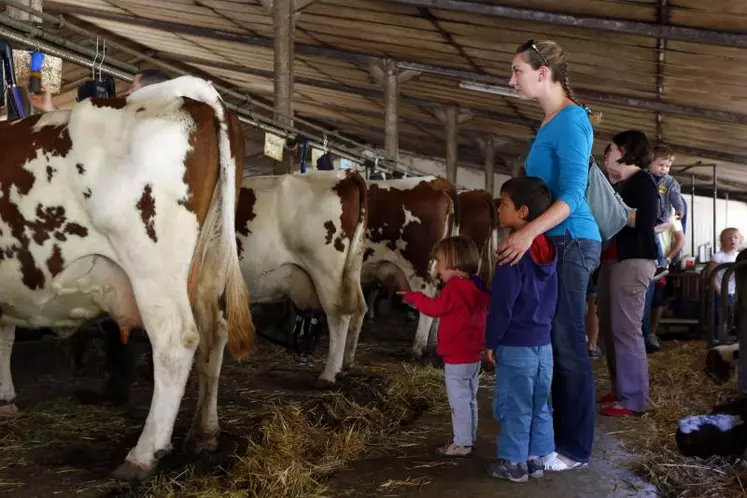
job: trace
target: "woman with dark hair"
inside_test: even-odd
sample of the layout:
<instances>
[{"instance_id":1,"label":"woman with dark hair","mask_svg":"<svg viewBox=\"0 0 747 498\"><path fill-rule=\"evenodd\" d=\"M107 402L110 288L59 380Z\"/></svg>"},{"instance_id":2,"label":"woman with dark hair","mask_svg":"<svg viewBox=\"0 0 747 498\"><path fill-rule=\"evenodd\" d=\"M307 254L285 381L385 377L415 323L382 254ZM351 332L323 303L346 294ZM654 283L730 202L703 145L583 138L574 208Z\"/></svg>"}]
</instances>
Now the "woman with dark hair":
<instances>
[{"instance_id":1,"label":"woman with dark hair","mask_svg":"<svg viewBox=\"0 0 747 498\"><path fill-rule=\"evenodd\" d=\"M526 159L526 175L539 177L547 184L554 201L548 210L521 229L514 232L498 247L498 264L516 264L529 248L536 237L546 233L557 248L558 298L551 333L554 365L552 396L556 451L544 460L545 471L567 471L587 466L593 445L595 400L593 370L586 346L585 317L587 287L591 273L598 263L601 250L600 232L585 197L593 137L591 112L577 102L569 82L567 57L562 48L552 41L535 42L531 40L518 48L512 62L511 85L523 100L537 100L544 111L544 119Z\"/></svg>"},{"instance_id":2,"label":"woman with dark hair","mask_svg":"<svg viewBox=\"0 0 747 498\"><path fill-rule=\"evenodd\" d=\"M601 415L621 417L644 413L649 407L649 382L646 350L641 328L647 290L653 279L657 264L657 250L653 238L658 212L658 192L654 178L647 170L652 160L652 148L644 133L635 129L616 134L606 151L605 164L611 183L616 184L622 198L628 206L636 210L630 217L627 224L614 238L602 256L597 295L600 330L606 357L612 391L600 400L608 404L601 409Z\"/></svg>"}]
</instances>

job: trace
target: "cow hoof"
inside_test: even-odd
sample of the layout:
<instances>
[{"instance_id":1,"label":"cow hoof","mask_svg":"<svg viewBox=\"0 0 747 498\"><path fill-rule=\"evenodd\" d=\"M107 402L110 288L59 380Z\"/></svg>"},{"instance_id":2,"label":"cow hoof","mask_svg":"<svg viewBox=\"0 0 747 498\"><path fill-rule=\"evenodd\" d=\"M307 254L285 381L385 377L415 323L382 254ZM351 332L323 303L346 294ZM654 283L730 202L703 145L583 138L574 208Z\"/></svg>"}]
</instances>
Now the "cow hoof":
<instances>
[{"instance_id":1,"label":"cow hoof","mask_svg":"<svg viewBox=\"0 0 747 498\"><path fill-rule=\"evenodd\" d=\"M188 436L184 443L184 452L198 455L204 451L212 453L218 450L219 444L217 435L202 435L198 436Z\"/></svg>"},{"instance_id":2,"label":"cow hoof","mask_svg":"<svg viewBox=\"0 0 747 498\"><path fill-rule=\"evenodd\" d=\"M335 380L331 381L323 378L319 378L315 381L314 385L316 389L329 389L334 388L336 385Z\"/></svg>"},{"instance_id":3,"label":"cow hoof","mask_svg":"<svg viewBox=\"0 0 747 498\"><path fill-rule=\"evenodd\" d=\"M125 461L112 473L112 477L116 480L128 482L136 482L145 480L152 474L152 468L141 467L129 461Z\"/></svg>"},{"instance_id":4,"label":"cow hoof","mask_svg":"<svg viewBox=\"0 0 747 498\"><path fill-rule=\"evenodd\" d=\"M14 403L11 403L0 406L0 416L17 414L19 411L17 407Z\"/></svg>"}]
</instances>

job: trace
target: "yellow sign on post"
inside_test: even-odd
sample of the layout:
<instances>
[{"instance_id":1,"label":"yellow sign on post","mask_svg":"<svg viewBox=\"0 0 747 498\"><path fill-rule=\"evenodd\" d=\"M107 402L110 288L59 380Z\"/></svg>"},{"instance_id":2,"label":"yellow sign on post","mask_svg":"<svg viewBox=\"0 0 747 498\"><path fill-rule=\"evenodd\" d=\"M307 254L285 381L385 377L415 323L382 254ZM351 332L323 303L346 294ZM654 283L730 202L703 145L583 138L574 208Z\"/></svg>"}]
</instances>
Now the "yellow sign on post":
<instances>
[{"instance_id":1,"label":"yellow sign on post","mask_svg":"<svg viewBox=\"0 0 747 498\"><path fill-rule=\"evenodd\" d=\"M283 155L283 151L286 141L284 138L274 135L270 133L265 133L264 151L264 155L276 160L277 161L282 161Z\"/></svg>"}]
</instances>

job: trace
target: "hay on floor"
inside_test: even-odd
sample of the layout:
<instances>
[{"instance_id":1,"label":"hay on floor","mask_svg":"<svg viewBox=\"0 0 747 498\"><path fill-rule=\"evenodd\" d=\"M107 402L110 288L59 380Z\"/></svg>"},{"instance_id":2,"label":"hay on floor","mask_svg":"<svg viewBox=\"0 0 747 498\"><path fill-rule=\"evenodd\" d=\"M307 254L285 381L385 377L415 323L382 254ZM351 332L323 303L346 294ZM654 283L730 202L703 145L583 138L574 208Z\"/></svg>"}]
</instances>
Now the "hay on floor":
<instances>
[{"instance_id":1,"label":"hay on floor","mask_svg":"<svg viewBox=\"0 0 747 498\"><path fill-rule=\"evenodd\" d=\"M161 477L148 491L147 496L198 498L251 496L256 498L305 497L322 497L327 489L324 483L328 477L364 455L371 445L393 444L399 436L401 426L411 421L422 411L432 407L447 406L442 370L406 366L394 372L390 370L385 374L363 376L353 381L355 391L363 390L366 401L356 402L346 394L333 393L305 404L301 402L273 405L261 423L259 435L252 440L245 454L237 457L230 468L216 474Z\"/></svg>"},{"instance_id":2,"label":"hay on floor","mask_svg":"<svg viewBox=\"0 0 747 498\"><path fill-rule=\"evenodd\" d=\"M636 471L652 482L666 496L691 497L721 497L746 496L747 471L730 459L712 458L707 460L685 457L679 453L675 440L679 420L687 416L710 413L714 406L723 402L736 391L734 381L719 387L705 372L705 356L708 351L704 342L689 342L670 345L657 354L649 356L649 370L653 410L640 419L624 419L626 430L620 431L623 445L639 457Z\"/></svg>"}]
</instances>

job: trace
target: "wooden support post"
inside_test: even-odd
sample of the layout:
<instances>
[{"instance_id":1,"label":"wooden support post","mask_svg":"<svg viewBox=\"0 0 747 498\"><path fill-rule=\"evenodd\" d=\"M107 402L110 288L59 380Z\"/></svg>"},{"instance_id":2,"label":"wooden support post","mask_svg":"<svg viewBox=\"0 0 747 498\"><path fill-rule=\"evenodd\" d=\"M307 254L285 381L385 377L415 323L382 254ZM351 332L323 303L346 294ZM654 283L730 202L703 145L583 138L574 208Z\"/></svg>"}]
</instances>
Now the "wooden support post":
<instances>
[{"instance_id":1,"label":"wooden support post","mask_svg":"<svg viewBox=\"0 0 747 498\"><path fill-rule=\"evenodd\" d=\"M449 181L455 184L457 180L458 140L458 131L459 125L469 120L472 116L469 112L461 113L459 107L452 105L442 109L437 109L433 112L439 120L444 124L446 132L446 176Z\"/></svg>"},{"instance_id":2,"label":"wooden support post","mask_svg":"<svg viewBox=\"0 0 747 498\"><path fill-rule=\"evenodd\" d=\"M524 171L522 165L522 163L518 161L514 161L513 165L512 166L512 175L511 173L512 178L523 176L524 176Z\"/></svg>"},{"instance_id":3,"label":"wooden support post","mask_svg":"<svg viewBox=\"0 0 747 498\"><path fill-rule=\"evenodd\" d=\"M399 93L400 86L421 73L414 71L400 71L395 60L390 59L386 59L379 64L371 64L370 69L371 76L378 84L384 87L385 95L385 147L386 155L391 159L395 161L399 161L398 120L398 115Z\"/></svg>"},{"instance_id":4,"label":"wooden support post","mask_svg":"<svg viewBox=\"0 0 747 498\"><path fill-rule=\"evenodd\" d=\"M271 5L274 29L274 119L281 124L292 127L292 120L293 110L292 106L293 86L293 41L294 17L293 0L274 0ZM291 170L291 158L284 155L283 160L275 163L274 174L289 174Z\"/></svg>"},{"instance_id":5,"label":"wooden support post","mask_svg":"<svg viewBox=\"0 0 747 498\"><path fill-rule=\"evenodd\" d=\"M483 154L485 161L485 190L495 197L494 186L494 179L496 153L501 144L501 140L491 135L489 135L484 138L478 138L476 139L478 146Z\"/></svg>"}]
</instances>

